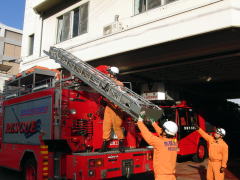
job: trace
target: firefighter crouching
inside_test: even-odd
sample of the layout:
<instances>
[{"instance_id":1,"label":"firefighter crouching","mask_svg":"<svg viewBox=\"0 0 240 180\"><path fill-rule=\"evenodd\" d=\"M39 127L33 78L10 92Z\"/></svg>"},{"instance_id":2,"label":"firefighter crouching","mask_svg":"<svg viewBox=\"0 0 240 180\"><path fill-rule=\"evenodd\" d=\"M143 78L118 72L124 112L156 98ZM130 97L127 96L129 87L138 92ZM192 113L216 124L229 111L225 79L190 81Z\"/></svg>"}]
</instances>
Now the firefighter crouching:
<instances>
[{"instance_id":1,"label":"firefighter crouching","mask_svg":"<svg viewBox=\"0 0 240 180\"><path fill-rule=\"evenodd\" d=\"M105 152L109 149L107 148L110 141L111 131L113 127L113 129L115 134L116 134L119 141L119 151L121 152L125 152L124 143L124 136L122 128L121 129L123 113L120 108L116 105L107 100L106 103L107 104L104 111L103 128L103 142L100 152ZM106 66L107 68L107 72L109 73L105 73L119 86L123 86L123 83L117 80L116 76L119 72L119 69L116 67L110 67Z\"/></svg>"},{"instance_id":2,"label":"firefighter crouching","mask_svg":"<svg viewBox=\"0 0 240 180\"><path fill-rule=\"evenodd\" d=\"M175 122L170 121L166 121L162 126L162 128L159 127L156 122L152 122L152 125L159 136L156 136L152 134L144 124L143 121L144 116L145 112L141 112L140 116L139 116L137 124L140 130L142 135L145 140L149 145L153 146L153 166L155 178L155 180L176 180L175 174L178 145L176 139L174 138L178 130L178 128Z\"/></svg>"},{"instance_id":3,"label":"firefighter crouching","mask_svg":"<svg viewBox=\"0 0 240 180\"><path fill-rule=\"evenodd\" d=\"M195 126L200 135L207 141L208 145L208 150L209 158L207 170L207 180L224 180L224 171L227 166L228 156L228 146L223 139L223 138L226 134L226 132L225 130L221 128L217 128L213 138L211 135L209 135L204 131L197 125Z\"/></svg>"}]
</instances>

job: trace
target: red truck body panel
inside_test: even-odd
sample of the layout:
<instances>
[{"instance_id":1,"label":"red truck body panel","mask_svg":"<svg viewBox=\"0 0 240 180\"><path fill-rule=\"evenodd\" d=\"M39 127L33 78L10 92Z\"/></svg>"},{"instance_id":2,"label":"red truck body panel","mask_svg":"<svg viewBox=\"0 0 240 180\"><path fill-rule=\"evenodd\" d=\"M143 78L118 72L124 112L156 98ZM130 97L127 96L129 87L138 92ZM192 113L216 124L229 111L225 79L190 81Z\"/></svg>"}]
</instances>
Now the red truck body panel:
<instances>
[{"instance_id":1,"label":"red truck body panel","mask_svg":"<svg viewBox=\"0 0 240 180\"><path fill-rule=\"evenodd\" d=\"M134 149L132 150L127 150L127 153L111 152L107 152L102 154L96 153L80 153L67 156L66 163L69 169L67 173L67 178L72 179L75 177L80 180L90 179L93 180L117 177L126 176L129 171L133 174L137 174L153 170L152 163L152 150L142 149Z\"/></svg>"},{"instance_id":2,"label":"red truck body panel","mask_svg":"<svg viewBox=\"0 0 240 180\"><path fill-rule=\"evenodd\" d=\"M59 88L51 88L10 99L6 99L3 103L3 112L0 118L0 138L1 142L0 147L0 166L21 171L23 168L25 158L29 153L33 154L37 164L37 179L40 180L54 177L55 170L54 159L54 150L51 150L51 144L57 142L64 142L64 146L68 146L69 151L61 153L60 164L60 173L61 177L66 177L70 179L77 179L81 180L88 179L97 179L117 177L130 174L142 173L153 170L152 165L152 149L140 148L135 136L135 124L131 118L126 114L123 124L123 129L126 137L125 146L127 149L125 153L121 153L115 148L118 148L118 141L113 134L113 139L109 146L111 151L104 153L96 152L101 148L102 140L102 133L103 115L104 107L101 103L101 96L90 88L84 86L84 90L61 89L60 96L58 96ZM60 127L55 125L59 107L61 108L61 118ZM100 166L97 165L93 167L89 165L94 159L101 160L103 164ZM58 100L61 102L59 106L57 104Z\"/></svg>"}]
</instances>

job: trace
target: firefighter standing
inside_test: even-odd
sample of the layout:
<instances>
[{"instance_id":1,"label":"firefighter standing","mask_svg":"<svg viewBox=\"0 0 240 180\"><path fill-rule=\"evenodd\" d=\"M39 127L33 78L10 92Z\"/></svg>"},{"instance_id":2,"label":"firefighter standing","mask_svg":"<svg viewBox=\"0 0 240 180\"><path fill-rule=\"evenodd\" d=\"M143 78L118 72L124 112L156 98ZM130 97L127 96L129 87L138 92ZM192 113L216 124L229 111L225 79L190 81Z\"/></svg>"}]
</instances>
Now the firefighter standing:
<instances>
[{"instance_id":1,"label":"firefighter standing","mask_svg":"<svg viewBox=\"0 0 240 180\"><path fill-rule=\"evenodd\" d=\"M142 134L142 135L146 142L154 148L153 161L153 166L154 170L155 180L174 180L176 179L175 175L176 161L177 156L178 146L176 139L174 138L178 130L178 128L175 122L170 121L166 121L162 126L163 128L159 127L156 122L153 122L152 125L159 136L156 136L152 134L144 124L142 115L141 116L140 114L137 124ZM143 112L140 113L143 114L145 113Z\"/></svg>"},{"instance_id":2,"label":"firefighter standing","mask_svg":"<svg viewBox=\"0 0 240 180\"><path fill-rule=\"evenodd\" d=\"M213 138L212 136L207 134L207 133L197 126L196 127L196 128L199 133L208 143L208 148L209 158L207 170L207 180L224 180L224 171L227 166L228 156L228 146L222 138L226 135L226 131L225 130L221 128L217 128Z\"/></svg>"},{"instance_id":3,"label":"firefighter standing","mask_svg":"<svg viewBox=\"0 0 240 180\"><path fill-rule=\"evenodd\" d=\"M123 113L119 107L109 101L107 101L107 104L104 111L103 130L103 143L100 152L105 152L107 151L107 147L110 141L112 127L119 141L119 151L121 152L125 152L124 145L124 137L123 132L121 127L122 123L122 119ZM107 70L109 73L106 74L120 87L123 86L123 83L117 80L116 76L119 72L119 69L116 67L109 67Z\"/></svg>"}]
</instances>

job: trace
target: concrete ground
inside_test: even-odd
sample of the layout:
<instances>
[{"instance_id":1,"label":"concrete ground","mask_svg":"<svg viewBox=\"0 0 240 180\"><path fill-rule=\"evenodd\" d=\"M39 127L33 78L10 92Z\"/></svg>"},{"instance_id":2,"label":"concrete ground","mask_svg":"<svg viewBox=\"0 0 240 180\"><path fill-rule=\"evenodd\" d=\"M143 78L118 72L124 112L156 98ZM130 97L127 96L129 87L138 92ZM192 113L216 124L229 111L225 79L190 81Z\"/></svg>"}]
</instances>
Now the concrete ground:
<instances>
[{"instance_id":1,"label":"concrete ground","mask_svg":"<svg viewBox=\"0 0 240 180\"><path fill-rule=\"evenodd\" d=\"M206 180L206 170L207 160L201 163L196 163L189 160L185 160L184 162L178 163L177 164L176 173L177 171L177 180ZM228 167L227 171L226 172L225 180L240 180L240 158L236 158L232 160L229 160ZM20 180L21 178L20 173L6 169L2 168L0 168L0 180ZM148 173L150 174L144 174L138 175L134 177L131 177L130 180L154 180L153 173ZM119 180L125 179L123 178L116 178Z\"/></svg>"},{"instance_id":2,"label":"concrete ground","mask_svg":"<svg viewBox=\"0 0 240 180\"><path fill-rule=\"evenodd\" d=\"M200 163L193 162L192 163L191 158L187 158L183 160L182 161L181 163L177 163L176 172L177 180L206 180L206 176L207 158L204 162ZM225 172L225 180L240 180L240 158L234 157L235 158L231 158L228 162L228 167L226 171ZM148 173L150 174L143 174L134 176L136 177L131 177L130 180L154 180L154 177L152 173ZM122 180L124 178L118 178L118 180Z\"/></svg>"},{"instance_id":3,"label":"concrete ground","mask_svg":"<svg viewBox=\"0 0 240 180\"><path fill-rule=\"evenodd\" d=\"M177 180L206 180L206 172L207 160L203 161L205 162L200 163L196 163L191 161L187 161L182 163L177 163L177 170L176 168L177 176ZM238 173L234 172L234 170L235 166L232 166L234 165L230 163L231 166L226 170L225 175L225 180L238 180L240 179L239 172ZM238 165L238 171L240 170L240 166Z\"/></svg>"}]
</instances>

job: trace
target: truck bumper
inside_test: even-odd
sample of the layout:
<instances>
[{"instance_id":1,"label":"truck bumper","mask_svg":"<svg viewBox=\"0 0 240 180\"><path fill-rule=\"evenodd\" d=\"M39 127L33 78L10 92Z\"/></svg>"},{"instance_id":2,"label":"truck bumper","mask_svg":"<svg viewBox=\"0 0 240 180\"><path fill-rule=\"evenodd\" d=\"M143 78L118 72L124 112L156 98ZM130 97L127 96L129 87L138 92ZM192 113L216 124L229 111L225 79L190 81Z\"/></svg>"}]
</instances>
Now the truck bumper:
<instances>
[{"instance_id":1,"label":"truck bumper","mask_svg":"<svg viewBox=\"0 0 240 180\"><path fill-rule=\"evenodd\" d=\"M88 153L77 153L67 156L66 161L66 171L67 179L79 180L83 180L87 179L93 180L109 178L120 177L125 176L127 177L133 174L148 172L153 170L152 165L152 149L132 149L127 151L124 153L119 153L119 151L111 151L103 153L94 152Z\"/></svg>"}]
</instances>

